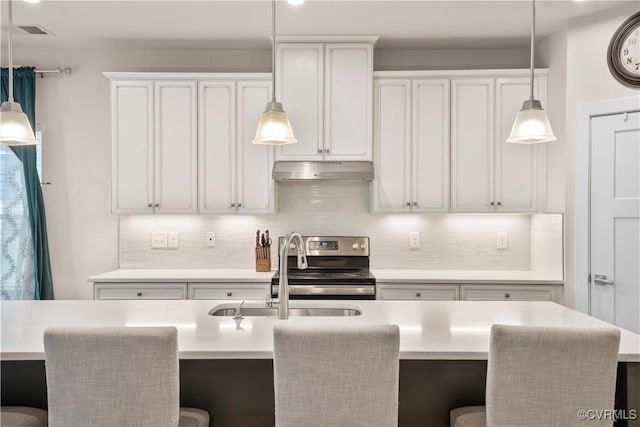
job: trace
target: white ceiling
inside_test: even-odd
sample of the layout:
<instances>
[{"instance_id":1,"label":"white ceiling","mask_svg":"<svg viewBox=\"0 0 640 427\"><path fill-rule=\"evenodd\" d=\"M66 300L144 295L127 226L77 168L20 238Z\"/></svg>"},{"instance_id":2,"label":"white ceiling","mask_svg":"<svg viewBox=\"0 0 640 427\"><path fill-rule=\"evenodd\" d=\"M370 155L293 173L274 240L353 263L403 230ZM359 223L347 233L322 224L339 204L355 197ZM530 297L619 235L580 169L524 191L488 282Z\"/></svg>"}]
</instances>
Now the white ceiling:
<instances>
[{"instance_id":1,"label":"white ceiling","mask_svg":"<svg viewBox=\"0 0 640 427\"><path fill-rule=\"evenodd\" d=\"M36 4L14 0L14 25L39 24L55 35L47 36L16 35L14 43L18 46L110 47L180 49L268 49L270 30L270 1L100 1L84 0L68 1L46 0ZM476 1L363 1L338 1L308 0L301 6L292 6L283 1L278 2L278 34L375 34L381 36L379 48L445 48L516 47L527 46L531 15L531 2L526 0ZM543 0L538 2L538 35L549 35L572 18L602 12L636 0L576 1ZM3 3L2 20L6 24L6 5Z\"/></svg>"}]
</instances>

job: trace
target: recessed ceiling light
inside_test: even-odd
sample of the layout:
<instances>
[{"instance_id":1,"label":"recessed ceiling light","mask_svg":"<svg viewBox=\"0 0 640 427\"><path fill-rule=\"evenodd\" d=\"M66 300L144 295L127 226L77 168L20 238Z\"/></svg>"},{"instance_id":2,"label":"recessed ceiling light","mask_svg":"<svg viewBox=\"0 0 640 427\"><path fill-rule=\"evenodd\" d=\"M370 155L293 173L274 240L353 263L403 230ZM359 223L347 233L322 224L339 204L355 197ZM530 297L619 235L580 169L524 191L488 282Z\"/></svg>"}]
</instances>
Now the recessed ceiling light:
<instances>
[{"instance_id":1,"label":"recessed ceiling light","mask_svg":"<svg viewBox=\"0 0 640 427\"><path fill-rule=\"evenodd\" d=\"M291 5L300 5L304 3L304 0L288 0L288 3Z\"/></svg>"}]
</instances>

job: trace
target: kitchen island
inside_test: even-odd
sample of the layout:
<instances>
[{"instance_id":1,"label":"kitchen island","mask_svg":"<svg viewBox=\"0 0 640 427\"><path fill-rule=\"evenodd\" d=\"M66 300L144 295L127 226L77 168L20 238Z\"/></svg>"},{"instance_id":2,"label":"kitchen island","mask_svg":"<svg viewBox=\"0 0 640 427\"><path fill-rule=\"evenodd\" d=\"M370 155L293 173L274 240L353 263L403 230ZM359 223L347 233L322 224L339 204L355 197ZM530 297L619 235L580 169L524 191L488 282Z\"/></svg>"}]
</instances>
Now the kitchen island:
<instances>
[{"instance_id":1,"label":"kitchen island","mask_svg":"<svg viewBox=\"0 0 640 427\"><path fill-rule=\"evenodd\" d=\"M208 311L215 306L232 307L241 301L75 301L21 301L1 303L2 333L1 344L3 404L28 404L45 407L43 331L51 325L81 326L174 326L178 328L181 375L181 399L183 405L206 409L213 413L216 426L273 426L272 327L277 322L304 324L363 324L388 323L400 325L400 425L420 425L446 426L449 408L483 403L490 328L493 323L538 326L573 326L580 327L607 326L604 322L551 302L392 301L323 301L291 301L291 307L336 306L361 310L362 315L349 317L293 317L283 322L272 317L246 317L240 322L229 317L209 316ZM640 399L640 335L621 329L617 401L617 408L637 409ZM264 306L264 300L245 303ZM638 425L636 420L628 425Z\"/></svg>"}]
</instances>

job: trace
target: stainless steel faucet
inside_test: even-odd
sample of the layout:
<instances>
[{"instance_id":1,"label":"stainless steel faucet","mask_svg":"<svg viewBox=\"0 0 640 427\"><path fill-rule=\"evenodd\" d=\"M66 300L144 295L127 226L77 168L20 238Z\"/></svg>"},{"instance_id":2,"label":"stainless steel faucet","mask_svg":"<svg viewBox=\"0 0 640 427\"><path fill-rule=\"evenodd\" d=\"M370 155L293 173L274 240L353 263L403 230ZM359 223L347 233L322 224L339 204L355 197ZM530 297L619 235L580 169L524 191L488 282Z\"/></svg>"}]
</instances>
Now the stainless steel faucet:
<instances>
[{"instance_id":1,"label":"stainless steel faucet","mask_svg":"<svg viewBox=\"0 0 640 427\"><path fill-rule=\"evenodd\" d=\"M289 293L287 272L288 264L288 255L291 243L294 241L297 248L297 265L298 269L305 269L308 267L303 239L299 233L295 232L291 232L284 237L280 250L279 279L278 294L279 298L278 311L278 319L288 319L289 313Z\"/></svg>"}]
</instances>

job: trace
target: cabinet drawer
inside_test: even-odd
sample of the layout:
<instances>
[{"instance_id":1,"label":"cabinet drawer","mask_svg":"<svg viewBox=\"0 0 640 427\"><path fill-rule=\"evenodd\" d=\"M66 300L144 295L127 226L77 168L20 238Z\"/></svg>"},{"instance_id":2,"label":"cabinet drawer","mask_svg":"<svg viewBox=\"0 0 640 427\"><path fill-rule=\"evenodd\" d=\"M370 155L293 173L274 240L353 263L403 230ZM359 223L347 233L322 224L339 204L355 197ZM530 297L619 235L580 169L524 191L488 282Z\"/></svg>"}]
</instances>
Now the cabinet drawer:
<instances>
[{"instance_id":1,"label":"cabinet drawer","mask_svg":"<svg viewBox=\"0 0 640 427\"><path fill-rule=\"evenodd\" d=\"M431 285L414 285L396 284L394 285L386 285L378 286L379 295L379 299L388 300L429 300L452 301L458 299L459 291L458 285L441 285L437 284Z\"/></svg>"},{"instance_id":2,"label":"cabinet drawer","mask_svg":"<svg viewBox=\"0 0 640 427\"><path fill-rule=\"evenodd\" d=\"M94 285L94 299L98 300L127 299L182 299L186 298L187 292L187 288L186 284L175 283L149 284L129 283L109 284L103 283Z\"/></svg>"},{"instance_id":3,"label":"cabinet drawer","mask_svg":"<svg viewBox=\"0 0 640 427\"><path fill-rule=\"evenodd\" d=\"M226 284L219 285L207 284L189 284L189 299L266 299L268 296L269 283L264 284L252 285L240 284L237 286Z\"/></svg>"},{"instance_id":4,"label":"cabinet drawer","mask_svg":"<svg viewBox=\"0 0 640 427\"><path fill-rule=\"evenodd\" d=\"M526 286L522 285L504 286L492 285L488 286L474 285L461 285L461 300L492 301L498 301L502 300L507 301L511 300L518 301L553 301L553 286Z\"/></svg>"}]
</instances>

